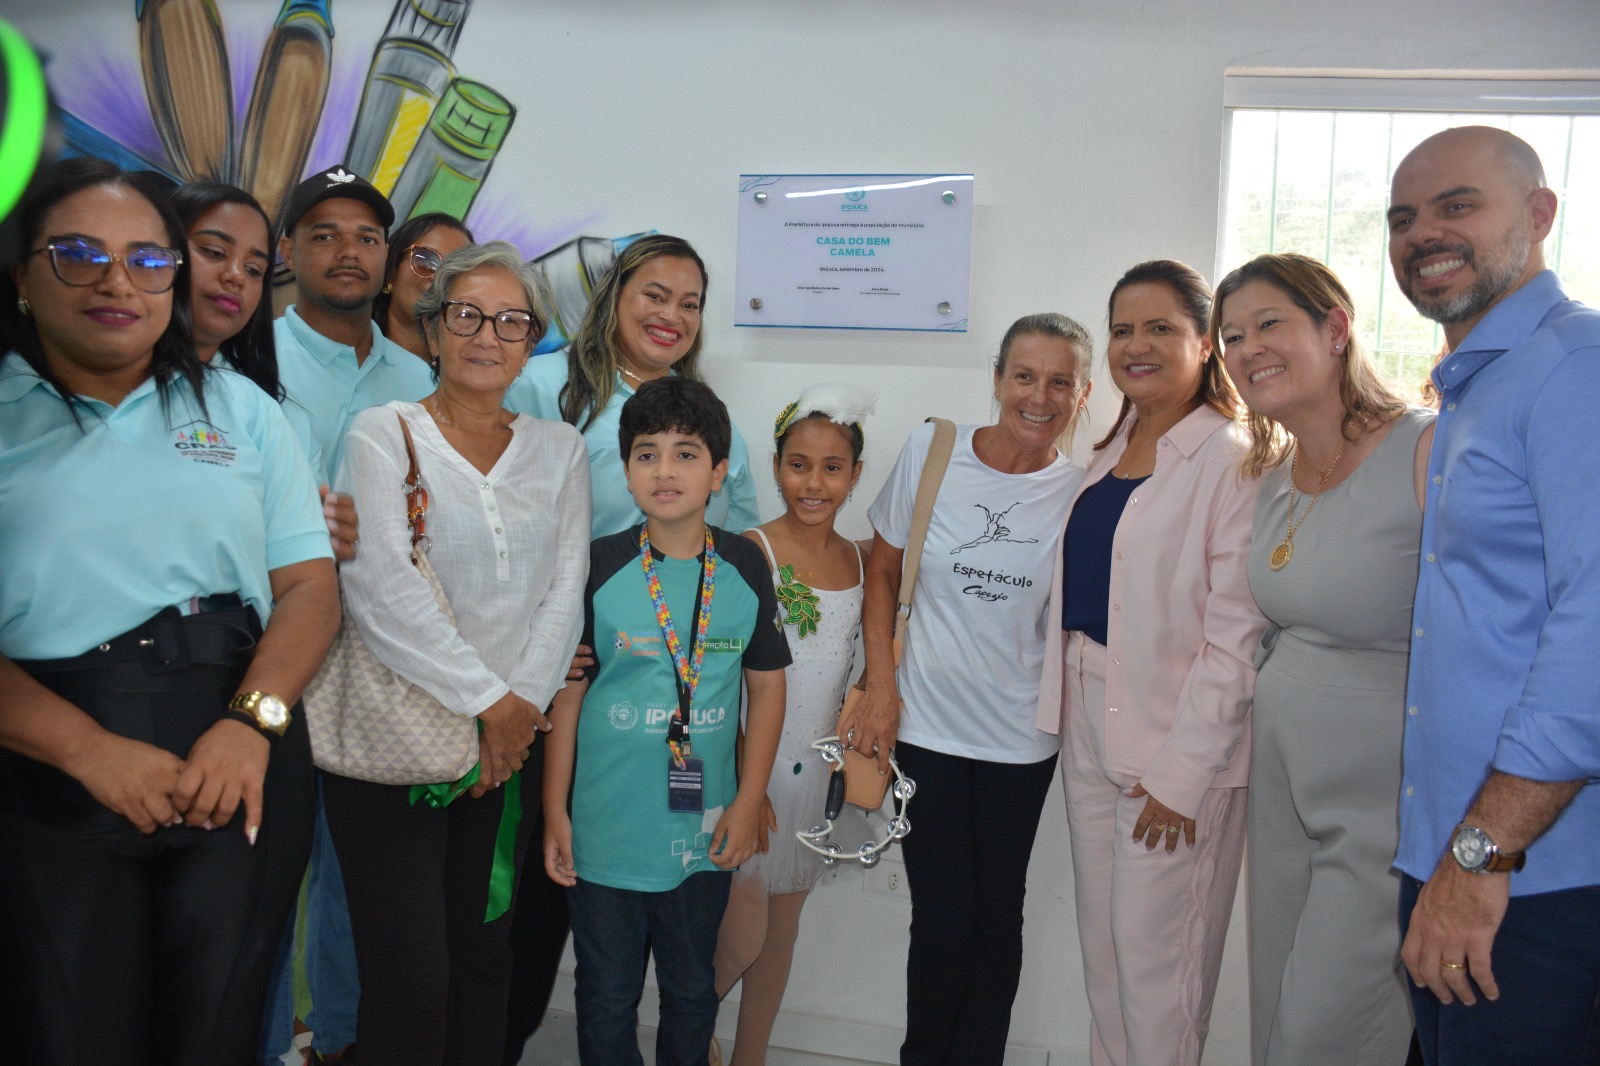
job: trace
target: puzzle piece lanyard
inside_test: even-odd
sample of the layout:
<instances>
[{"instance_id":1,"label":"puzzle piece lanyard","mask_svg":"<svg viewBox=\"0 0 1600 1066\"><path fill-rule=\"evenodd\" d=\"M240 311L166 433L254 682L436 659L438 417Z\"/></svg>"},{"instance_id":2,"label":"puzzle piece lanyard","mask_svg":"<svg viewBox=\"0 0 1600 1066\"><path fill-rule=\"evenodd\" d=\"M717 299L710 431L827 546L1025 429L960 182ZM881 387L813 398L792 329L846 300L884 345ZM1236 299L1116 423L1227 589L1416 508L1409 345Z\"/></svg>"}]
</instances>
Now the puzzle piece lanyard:
<instances>
[{"instance_id":1,"label":"puzzle piece lanyard","mask_svg":"<svg viewBox=\"0 0 1600 1066\"><path fill-rule=\"evenodd\" d=\"M667 741L675 766L681 770L686 767L685 759L692 752L688 729L692 699L700 678L710 617L717 559L710 527L706 529L705 546L695 618L691 653L686 655L677 634L656 570L646 523L641 529L640 542L641 558L647 587L665 643L673 659L678 697L678 708L669 726Z\"/></svg>"}]
</instances>

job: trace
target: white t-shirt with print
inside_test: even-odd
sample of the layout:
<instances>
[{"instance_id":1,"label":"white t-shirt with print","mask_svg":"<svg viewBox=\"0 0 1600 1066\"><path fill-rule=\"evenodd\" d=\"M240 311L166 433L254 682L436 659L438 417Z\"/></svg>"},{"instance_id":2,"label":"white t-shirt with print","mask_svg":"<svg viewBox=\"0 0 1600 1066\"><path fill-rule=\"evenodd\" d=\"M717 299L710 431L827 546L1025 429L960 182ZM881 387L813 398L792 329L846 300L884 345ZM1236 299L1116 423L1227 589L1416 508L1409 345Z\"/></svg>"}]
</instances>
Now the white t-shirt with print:
<instances>
[{"instance_id":1,"label":"white t-shirt with print","mask_svg":"<svg viewBox=\"0 0 1600 1066\"><path fill-rule=\"evenodd\" d=\"M1085 472L1059 453L1049 466L1029 474L1006 474L986 466L973 451L974 426L961 426L935 503L918 575L904 658L896 675L905 708L897 738L942 753L1004 763L1030 763L1048 758L1060 749L1059 737L1036 730L1034 723L1047 626L1060 621L1045 618L1063 515ZM868 516L875 530L890 544L903 549L908 541L917 486L932 439L933 424L924 424L912 433Z\"/></svg>"}]
</instances>

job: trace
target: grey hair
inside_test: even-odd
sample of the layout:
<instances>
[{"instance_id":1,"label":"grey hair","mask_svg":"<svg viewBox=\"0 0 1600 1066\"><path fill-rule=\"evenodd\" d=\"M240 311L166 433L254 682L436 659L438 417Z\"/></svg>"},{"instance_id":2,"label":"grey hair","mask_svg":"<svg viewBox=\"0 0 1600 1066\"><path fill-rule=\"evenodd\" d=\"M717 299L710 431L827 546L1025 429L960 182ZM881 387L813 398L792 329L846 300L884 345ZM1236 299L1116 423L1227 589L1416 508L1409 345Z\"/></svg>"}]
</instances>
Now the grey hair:
<instances>
[{"instance_id":1,"label":"grey hair","mask_svg":"<svg viewBox=\"0 0 1600 1066\"><path fill-rule=\"evenodd\" d=\"M544 334L550 322L549 300L545 281L538 271L524 260L520 252L507 241L491 241L479 244L468 244L443 257L432 282L415 304L419 325L431 341L452 284L463 275L486 268L502 270L516 277L524 291L528 310L534 320L529 342L530 351ZM484 308L485 313L494 314L500 308Z\"/></svg>"}]
</instances>

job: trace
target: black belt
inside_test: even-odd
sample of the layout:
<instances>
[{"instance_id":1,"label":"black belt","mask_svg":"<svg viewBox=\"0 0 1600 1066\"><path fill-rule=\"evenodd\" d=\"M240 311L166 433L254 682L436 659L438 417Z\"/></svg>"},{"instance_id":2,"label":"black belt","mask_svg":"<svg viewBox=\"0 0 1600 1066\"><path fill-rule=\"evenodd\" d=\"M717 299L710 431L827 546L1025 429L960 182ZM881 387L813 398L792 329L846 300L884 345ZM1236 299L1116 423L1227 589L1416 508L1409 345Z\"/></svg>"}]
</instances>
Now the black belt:
<instances>
[{"instance_id":1,"label":"black belt","mask_svg":"<svg viewBox=\"0 0 1600 1066\"><path fill-rule=\"evenodd\" d=\"M248 662L261 628L254 609L231 597L217 597L211 602L230 602L234 605L184 616L176 607L168 607L134 629L101 644L79 656L57 659L15 660L17 666L34 676L123 665L141 665L146 673L154 675L178 672L196 664L234 667Z\"/></svg>"}]
</instances>

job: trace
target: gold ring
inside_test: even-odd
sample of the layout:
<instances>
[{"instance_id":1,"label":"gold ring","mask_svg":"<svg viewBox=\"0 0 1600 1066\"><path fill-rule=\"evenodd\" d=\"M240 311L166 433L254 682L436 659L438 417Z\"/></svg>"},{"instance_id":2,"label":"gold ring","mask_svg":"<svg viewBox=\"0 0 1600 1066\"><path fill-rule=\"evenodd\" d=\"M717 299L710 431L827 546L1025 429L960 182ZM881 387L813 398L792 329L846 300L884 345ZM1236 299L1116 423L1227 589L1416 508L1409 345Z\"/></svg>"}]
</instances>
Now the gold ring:
<instances>
[{"instance_id":1,"label":"gold ring","mask_svg":"<svg viewBox=\"0 0 1600 1066\"><path fill-rule=\"evenodd\" d=\"M1175 825L1169 825L1166 831L1171 834L1177 834L1179 831L1179 826Z\"/></svg>"},{"instance_id":2,"label":"gold ring","mask_svg":"<svg viewBox=\"0 0 1600 1066\"><path fill-rule=\"evenodd\" d=\"M1152 827L1157 831L1160 832L1167 830L1169 827L1164 823L1160 824L1157 824Z\"/></svg>"},{"instance_id":3,"label":"gold ring","mask_svg":"<svg viewBox=\"0 0 1600 1066\"><path fill-rule=\"evenodd\" d=\"M1467 967L1464 963L1454 963L1446 962L1442 963L1443 969L1456 971L1463 970Z\"/></svg>"}]
</instances>

